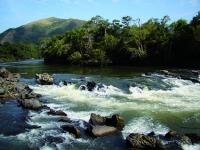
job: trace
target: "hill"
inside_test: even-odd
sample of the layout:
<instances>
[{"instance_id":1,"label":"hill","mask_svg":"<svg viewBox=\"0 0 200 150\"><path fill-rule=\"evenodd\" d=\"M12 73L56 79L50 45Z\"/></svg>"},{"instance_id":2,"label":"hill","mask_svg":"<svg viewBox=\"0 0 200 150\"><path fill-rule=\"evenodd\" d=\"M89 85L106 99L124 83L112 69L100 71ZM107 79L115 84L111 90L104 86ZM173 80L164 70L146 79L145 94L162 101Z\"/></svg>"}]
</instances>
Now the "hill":
<instances>
[{"instance_id":1,"label":"hill","mask_svg":"<svg viewBox=\"0 0 200 150\"><path fill-rule=\"evenodd\" d=\"M32 43L37 44L38 40L42 38L46 38L61 34L65 33L67 31L72 29L79 28L85 23L85 21L76 19L63 19L52 17L35 21L34 21L25 25L20 26L20 27L9 29L4 32L0 34L0 42L1 44L6 42L13 43L19 43L17 42L24 43Z\"/></svg>"}]
</instances>

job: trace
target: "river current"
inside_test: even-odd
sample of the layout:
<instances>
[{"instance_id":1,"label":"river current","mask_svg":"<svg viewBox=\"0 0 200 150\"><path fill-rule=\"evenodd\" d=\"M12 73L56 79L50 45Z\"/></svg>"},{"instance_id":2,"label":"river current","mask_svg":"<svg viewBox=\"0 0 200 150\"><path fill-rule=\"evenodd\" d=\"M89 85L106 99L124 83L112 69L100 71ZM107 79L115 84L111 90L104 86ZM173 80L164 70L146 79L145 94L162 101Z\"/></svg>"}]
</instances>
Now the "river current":
<instances>
[{"instance_id":1,"label":"river current","mask_svg":"<svg viewBox=\"0 0 200 150\"><path fill-rule=\"evenodd\" d=\"M42 60L35 60L33 61L28 61L9 63L4 63L0 65L14 72L22 73L21 81L29 84L34 92L42 95L41 100L50 107L56 110L62 110L67 113L68 117L71 118L84 129L84 121L88 121L91 113L96 113L105 116L113 114L120 114L125 120L125 127L120 136L115 136L93 139L86 137L80 139L76 139L70 134L61 132L60 127L63 123L57 121L57 117L47 115L47 110L43 110L38 112L32 111L22 110L18 108L13 108L10 103L0 104L0 121L4 122L5 120L14 119L10 121L20 122L20 119L16 120L11 117L18 117L20 113L26 116L25 124L32 125L41 126L41 128L35 129L24 129L24 131L14 132L4 132L3 130L11 130L15 129L14 124L11 129L7 129L4 125L0 125L1 130L0 135L0 149L46 149L57 149L61 150L70 149L103 149L107 150L112 149L124 149L125 143L122 141L131 133L149 133L153 131L157 134L165 134L170 130L175 130L181 133L200 133L200 84L174 77L167 76L158 72L161 68L142 68L120 67L91 68L85 67L49 66L44 65ZM55 85L39 85L35 83L34 77L35 73L41 73L43 72L52 73L55 80ZM93 92L85 91L81 91L78 87L88 81L95 81L98 85ZM182 145L183 150L200 150L200 145ZM10 111L14 113L6 118L5 117L6 111ZM64 80L70 83L66 86L61 83ZM56 136L63 141L58 140L51 138ZM20 127L24 123L17 125ZM169 68L163 68L169 70Z\"/></svg>"}]
</instances>

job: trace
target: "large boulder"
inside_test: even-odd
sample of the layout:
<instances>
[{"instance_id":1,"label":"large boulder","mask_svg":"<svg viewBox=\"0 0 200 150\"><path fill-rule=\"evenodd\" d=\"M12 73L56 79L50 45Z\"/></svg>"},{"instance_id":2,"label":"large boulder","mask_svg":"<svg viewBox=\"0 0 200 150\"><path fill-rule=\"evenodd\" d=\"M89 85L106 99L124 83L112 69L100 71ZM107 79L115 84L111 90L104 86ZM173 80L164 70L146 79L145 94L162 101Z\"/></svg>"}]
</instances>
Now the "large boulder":
<instances>
[{"instance_id":1,"label":"large boulder","mask_svg":"<svg viewBox=\"0 0 200 150\"><path fill-rule=\"evenodd\" d=\"M88 131L92 136L96 137L100 137L109 135L116 134L119 130L117 128L109 126L103 125L99 126L101 125L97 125L95 126L91 126L89 130Z\"/></svg>"},{"instance_id":2,"label":"large boulder","mask_svg":"<svg viewBox=\"0 0 200 150\"><path fill-rule=\"evenodd\" d=\"M81 134L80 130L76 127L72 125L64 125L60 127L63 129L63 130L68 132L74 135L75 135L76 138L80 138Z\"/></svg>"},{"instance_id":3,"label":"large boulder","mask_svg":"<svg viewBox=\"0 0 200 150\"><path fill-rule=\"evenodd\" d=\"M43 106L39 101L40 100L34 99L20 99L19 102L21 106L25 108L34 110L38 110L44 107Z\"/></svg>"},{"instance_id":4,"label":"large boulder","mask_svg":"<svg viewBox=\"0 0 200 150\"><path fill-rule=\"evenodd\" d=\"M61 110L56 110L50 109L50 111L46 113L49 115L60 116L67 116L67 114Z\"/></svg>"},{"instance_id":5,"label":"large boulder","mask_svg":"<svg viewBox=\"0 0 200 150\"><path fill-rule=\"evenodd\" d=\"M45 73L41 74L36 74L36 81L38 84L45 85L52 85L54 80L52 75L46 74L48 73Z\"/></svg>"},{"instance_id":6,"label":"large boulder","mask_svg":"<svg viewBox=\"0 0 200 150\"><path fill-rule=\"evenodd\" d=\"M111 126L117 128L118 130L122 130L124 126L124 119L120 116L117 114L115 114L111 116L104 117L97 114L92 113L90 117L89 123L95 126L96 125L102 125Z\"/></svg>"},{"instance_id":7,"label":"large boulder","mask_svg":"<svg viewBox=\"0 0 200 150\"><path fill-rule=\"evenodd\" d=\"M135 134L133 133L129 135L126 139L127 145L129 149L137 150L158 149L163 149L163 146L160 141L153 137L142 134Z\"/></svg>"}]
</instances>

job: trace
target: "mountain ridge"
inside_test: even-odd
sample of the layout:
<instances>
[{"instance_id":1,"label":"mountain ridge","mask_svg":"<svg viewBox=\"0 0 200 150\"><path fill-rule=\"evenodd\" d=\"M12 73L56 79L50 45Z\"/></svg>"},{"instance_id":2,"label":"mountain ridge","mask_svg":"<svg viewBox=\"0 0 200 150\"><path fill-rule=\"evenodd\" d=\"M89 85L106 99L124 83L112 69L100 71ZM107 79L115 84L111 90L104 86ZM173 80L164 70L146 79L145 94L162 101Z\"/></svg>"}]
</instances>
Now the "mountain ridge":
<instances>
[{"instance_id":1,"label":"mountain ridge","mask_svg":"<svg viewBox=\"0 0 200 150\"><path fill-rule=\"evenodd\" d=\"M6 42L13 43L32 43L37 44L39 40L39 39L44 38L52 37L57 35L65 33L65 32L73 29L82 27L86 21L78 19L74 19L72 18L66 19L53 17L50 17L46 18L33 21L15 28L12 28L8 29L0 34L0 42L1 44Z\"/></svg>"}]
</instances>

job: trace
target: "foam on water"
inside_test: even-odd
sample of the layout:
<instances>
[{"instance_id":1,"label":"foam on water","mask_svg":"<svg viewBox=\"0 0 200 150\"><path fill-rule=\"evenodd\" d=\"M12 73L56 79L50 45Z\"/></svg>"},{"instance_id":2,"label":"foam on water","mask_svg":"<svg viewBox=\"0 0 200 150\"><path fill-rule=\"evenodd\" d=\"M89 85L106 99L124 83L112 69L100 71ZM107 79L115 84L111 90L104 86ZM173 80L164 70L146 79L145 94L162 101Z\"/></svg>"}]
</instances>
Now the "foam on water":
<instances>
[{"instance_id":1,"label":"foam on water","mask_svg":"<svg viewBox=\"0 0 200 150\"><path fill-rule=\"evenodd\" d=\"M126 137L131 133L140 133L147 134L151 132L152 130L153 132L154 130L155 134L165 134L169 131L168 127L167 127L163 125L158 122L154 121L153 118L147 117L139 117L137 118L136 118L131 121L126 125L124 130L123 131L123 136Z\"/></svg>"},{"instance_id":2,"label":"foam on water","mask_svg":"<svg viewBox=\"0 0 200 150\"><path fill-rule=\"evenodd\" d=\"M196 144L194 145L182 145L183 150L200 150L200 144Z\"/></svg>"},{"instance_id":3,"label":"foam on water","mask_svg":"<svg viewBox=\"0 0 200 150\"><path fill-rule=\"evenodd\" d=\"M150 89L147 87L143 88L136 86L130 86L128 92L112 85L108 85L102 84L101 88L96 87L92 92L87 91L82 91L74 84L65 86L63 85L47 85L43 86L39 85L34 85L30 87L37 93L43 95L42 99L49 101L46 105L56 110L62 110L67 113L69 118L88 121L91 113L96 113L105 116L115 113L119 113L121 114L134 111L144 113L141 115L129 119L122 133L124 138L131 133L142 133L146 134L153 131L157 134L165 134L170 130L168 126L156 120L148 113L151 112L187 112L200 110L200 103L199 99L200 91L200 84L195 84L190 81L173 78L167 78L163 76L154 75L151 77L159 77L166 84L170 85L172 88L165 90L160 90ZM74 141L82 143L89 143L89 141L81 139L77 140L71 135L67 133L61 133L54 129L58 129L62 124L56 120L56 116L48 116L46 110L40 113L34 112L30 112L30 120L27 122L32 125L37 125L43 127L40 129L34 129L29 132L21 134L18 137L25 140L29 140L29 142L34 142L40 141L40 138L49 135L57 135L65 138L65 143L70 143ZM199 148L199 145L187 146L189 145L182 145L183 149L190 149L195 150ZM82 128L85 128L84 123L81 120L79 124ZM53 147L46 145L40 149L48 149ZM63 149L58 147L62 145L57 145L57 149ZM184 120L188 123L187 119Z\"/></svg>"}]
</instances>

